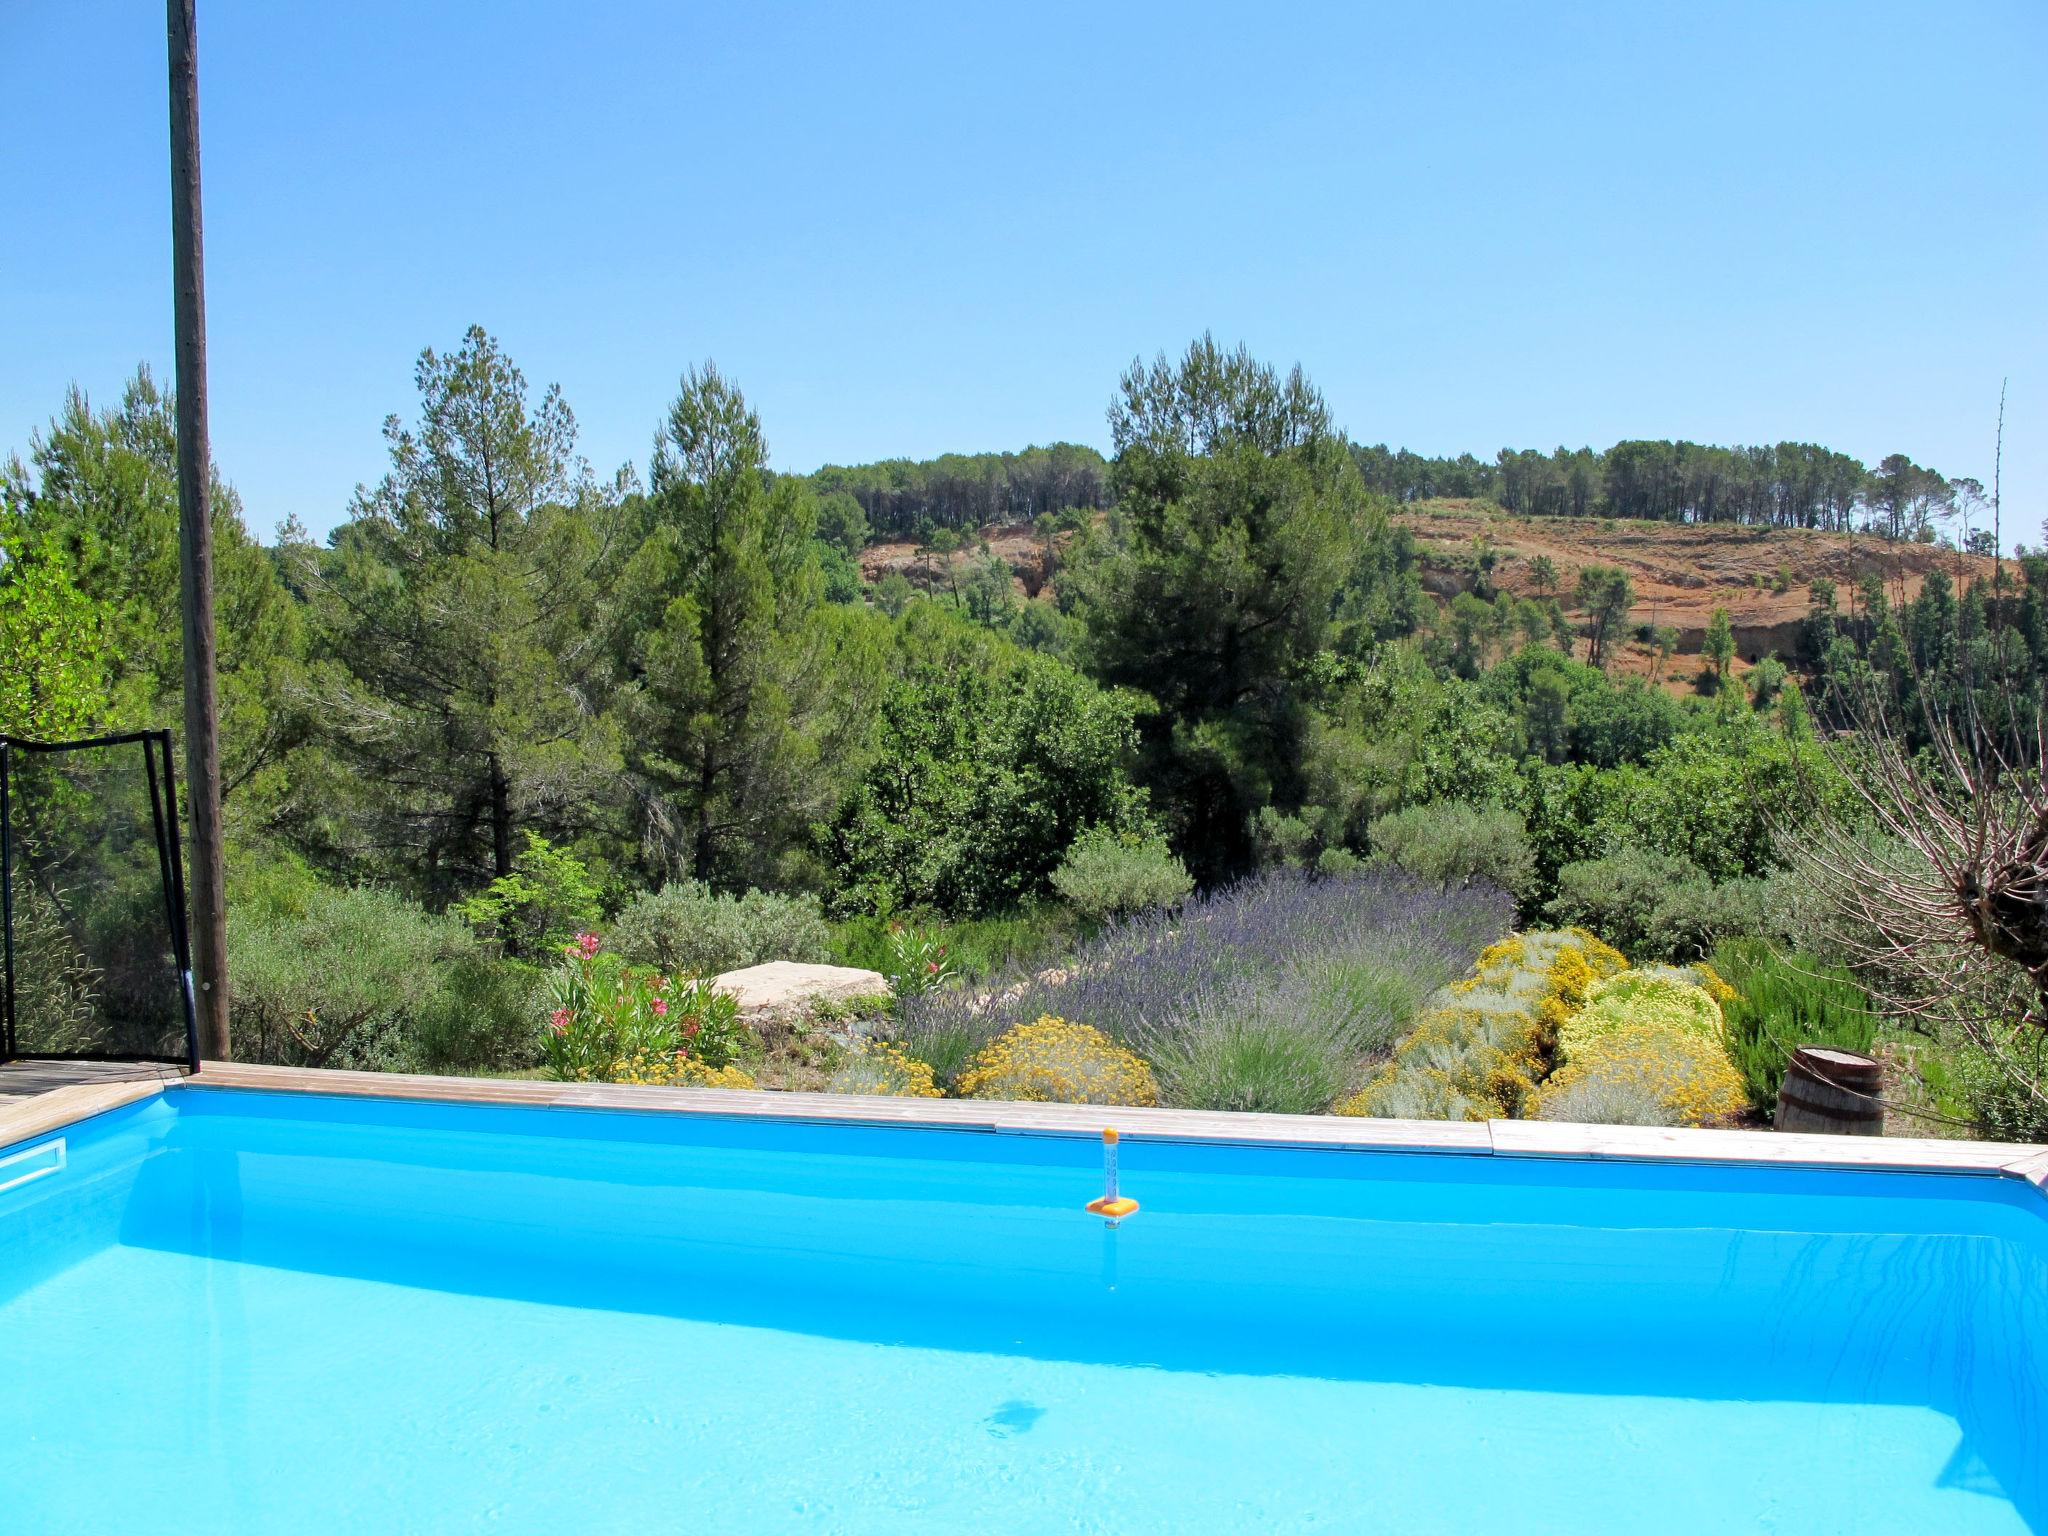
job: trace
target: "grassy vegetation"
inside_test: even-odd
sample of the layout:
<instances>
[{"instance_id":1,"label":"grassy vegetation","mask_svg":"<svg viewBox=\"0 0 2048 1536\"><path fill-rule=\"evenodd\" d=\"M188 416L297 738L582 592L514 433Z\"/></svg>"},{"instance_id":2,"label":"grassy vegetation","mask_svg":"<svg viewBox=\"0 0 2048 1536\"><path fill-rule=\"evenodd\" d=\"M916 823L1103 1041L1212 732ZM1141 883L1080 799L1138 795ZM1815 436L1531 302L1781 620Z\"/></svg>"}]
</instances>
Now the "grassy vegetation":
<instances>
[{"instance_id":1,"label":"grassy vegetation","mask_svg":"<svg viewBox=\"0 0 2048 1536\"><path fill-rule=\"evenodd\" d=\"M1782 956L1760 939L1737 939L1721 943L1712 954L1714 968L1737 994L1723 1004L1729 1052L1743 1076L1752 1107L1768 1118L1775 1115L1777 1096L1794 1048L1807 1043L1868 1053L1876 1037L1878 1021L1862 988L1847 971L1799 953Z\"/></svg>"}]
</instances>

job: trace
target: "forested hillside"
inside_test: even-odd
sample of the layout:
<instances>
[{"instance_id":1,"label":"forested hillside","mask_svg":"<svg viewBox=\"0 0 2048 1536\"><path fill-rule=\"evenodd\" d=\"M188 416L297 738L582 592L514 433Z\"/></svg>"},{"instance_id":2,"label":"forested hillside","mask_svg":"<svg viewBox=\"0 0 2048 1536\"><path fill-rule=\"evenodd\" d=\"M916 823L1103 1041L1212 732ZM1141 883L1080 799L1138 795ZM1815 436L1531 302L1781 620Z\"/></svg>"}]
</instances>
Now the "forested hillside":
<instances>
[{"instance_id":1,"label":"forested hillside","mask_svg":"<svg viewBox=\"0 0 2048 1536\"><path fill-rule=\"evenodd\" d=\"M1934 542L1950 524L1961 524L1954 537L1985 553L1994 552L1985 489L1970 477L1951 480L1899 453L1887 455L1874 467L1819 445L1789 442L1749 447L1720 447L1666 439L1619 442L1608 449L1502 450L1490 461L1474 457L1430 458L1380 445L1351 449L1368 487L1401 502L1446 498L1486 498L1514 515L1604 517L1879 533L1888 538Z\"/></svg>"},{"instance_id":2,"label":"forested hillside","mask_svg":"<svg viewBox=\"0 0 2048 1536\"><path fill-rule=\"evenodd\" d=\"M224 478L216 498L233 926L251 1027L279 1040L287 972L318 931L443 977L453 1015L484 1019L525 1007L517 975L572 928L690 894L774 892L845 922L1036 922L1088 882L1151 881L1170 864L1208 888L1276 868L1342 872L1370 862L1505 885L1525 915L1586 922L1644 952L1684 955L1781 925L1786 838L1842 789L1814 737L1849 722L1848 699L1878 695L1904 720L2015 683L2035 693L2048 652L2048 558L1993 563L1920 542L1974 490L1826 455L1629 444L1582 459L1427 462L1352 445L1309 380L1203 341L1132 370L1111 390L1109 459L1072 446L776 475L765 429L735 382L708 365L684 371L644 475L593 476L559 390L535 390L488 334L473 328L453 351L421 354L415 400L387 427L388 453L329 538L256 543ZM10 657L0 729L34 737L178 721L175 460L168 401L145 372L107 409L73 395L5 471L0 630ZM1585 480L1544 519L1511 511L1551 472ZM1721 531L1602 521L1617 505ZM1871 522L1906 542L1826 531Z\"/></svg>"}]
</instances>

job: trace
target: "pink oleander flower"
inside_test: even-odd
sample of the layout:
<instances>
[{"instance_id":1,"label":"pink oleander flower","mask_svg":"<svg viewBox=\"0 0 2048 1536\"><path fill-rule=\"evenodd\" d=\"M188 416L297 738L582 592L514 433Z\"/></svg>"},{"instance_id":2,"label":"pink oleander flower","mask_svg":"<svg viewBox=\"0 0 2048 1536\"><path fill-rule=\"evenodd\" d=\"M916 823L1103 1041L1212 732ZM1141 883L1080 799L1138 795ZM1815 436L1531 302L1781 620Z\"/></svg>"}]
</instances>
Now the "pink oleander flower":
<instances>
[{"instance_id":1,"label":"pink oleander flower","mask_svg":"<svg viewBox=\"0 0 2048 1536\"><path fill-rule=\"evenodd\" d=\"M594 957L598 952L600 945L600 940L596 934L589 932L583 932L576 935L576 942L582 956L586 958Z\"/></svg>"},{"instance_id":2,"label":"pink oleander flower","mask_svg":"<svg viewBox=\"0 0 2048 1536\"><path fill-rule=\"evenodd\" d=\"M664 1000L656 997L651 1004L652 1012L658 1017L665 1016L669 1010L669 1004Z\"/></svg>"},{"instance_id":3,"label":"pink oleander flower","mask_svg":"<svg viewBox=\"0 0 2048 1536\"><path fill-rule=\"evenodd\" d=\"M553 1032L558 1035L564 1033L570 1024L572 1016L568 1008L557 1008L552 1014L550 1020L550 1026Z\"/></svg>"}]
</instances>

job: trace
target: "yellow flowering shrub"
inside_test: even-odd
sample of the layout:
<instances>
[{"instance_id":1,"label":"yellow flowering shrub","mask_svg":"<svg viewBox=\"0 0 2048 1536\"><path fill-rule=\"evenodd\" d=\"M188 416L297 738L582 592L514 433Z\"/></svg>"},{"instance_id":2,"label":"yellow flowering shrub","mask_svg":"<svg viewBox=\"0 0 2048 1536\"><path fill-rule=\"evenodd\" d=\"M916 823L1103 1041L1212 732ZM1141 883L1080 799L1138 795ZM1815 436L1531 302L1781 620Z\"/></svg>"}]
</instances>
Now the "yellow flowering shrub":
<instances>
[{"instance_id":1,"label":"yellow flowering shrub","mask_svg":"<svg viewBox=\"0 0 2048 1536\"><path fill-rule=\"evenodd\" d=\"M1339 1115L1480 1120L1522 1116L1555 1062L1559 1035L1598 984L1626 969L1627 961L1616 951L1582 929L1515 934L1485 949L1475 963L1474 974L1440 991L1383 1069L1361 1091L1333 1107Z\"/></svg>"},{"instance_id":2,"label":"yellow flowering shrub","mask_svg":"<svg viewBox=\"0 0 2048 1536\"><path fill-rule=\"evenodd\" d=\"M1035 1021L1011 1028L977 1053L954 1083L959 1096L969 1098L1141 1106L1157 1105L1159 1089L1147 1063L1091 1026L1045 1014Z\"/></svg>"},{"instance_id":3,"label":"yellow flowering shrub","mask_svg":"<svg viewBox=\"0 0 2048 1536\"><path fill-rule=\"evenodd\" d=\"M906 1055L896 1047L885 1042L869 1040L854 1047L833 1073L827 1084L828 1091L861 1095L936 1098L941 1096L930 1065Z\"/></svg>"},{"instance_id":4,"label":"yellow flowering shrub","mask_svg":"<svg viewBox=\"0 0 2048 1536\"><path fill-rule=\"evenodd\" d=\"M606 1080L621 1083L648 1085L751 1089L757 1086L753 1076L734 1063L714 1068L687 1054L634 1051L614 1063Z\"/></svg>"},{"instance_id":5,"label":"yellow flowering shrub","mask_svg":"<svg viewBox=\"0 0 2048 1536\"><path fill-rule=\"evenodd\" d=\"M1739 996L1735 988L1722 978L1709 963L1700 961L1688 968L1698 977L1698 984L1705 990L1718 1006L1724 1008Z\"/></svg>"},{"instance_id":6,"label":"yellow flowering shrub","mask_svg":"<svg viewBox=\"0 0 2048 1536\"><path fill-rule=\"evenodd\" d=\"M1710 1034L1691 1028L1674 1028L1667 1022L1626 1024L1581 1042L1539 1092L1536 1107L1540 1114L1542 1101L1578 1086L1596 1084L1632 1088L1657 1100L1679 1124L1697 1126L1740 1113L1748 1102L1743 1079L1729 1059L1717 1031Z\"/></svg>"},{"instance_id":7,"label":"yellow flowering shrub","mask_svg":"<svg viewBox=\"0 0 2048 1536\"><path fill-rule=\"evenodd\" d=\"M1590 1041L1625 1028L1654 1027L1701 1036L1720 1045L1723 1025L1720 1007L1702 986L1660 975L1645 975L1630 973L1595 985L1585 1004L1560 1030L1558 1041L1559 1055L1569 1061Z\"/></svg>"}]
</instances>

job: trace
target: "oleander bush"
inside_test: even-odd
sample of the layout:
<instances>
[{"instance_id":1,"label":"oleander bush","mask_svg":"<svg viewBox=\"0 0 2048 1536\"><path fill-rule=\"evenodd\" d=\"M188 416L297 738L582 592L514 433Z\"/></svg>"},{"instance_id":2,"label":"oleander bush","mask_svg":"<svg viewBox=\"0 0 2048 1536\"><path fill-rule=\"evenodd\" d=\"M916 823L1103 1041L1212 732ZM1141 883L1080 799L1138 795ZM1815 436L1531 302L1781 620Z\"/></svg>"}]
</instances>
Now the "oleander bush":
<instances>
[{"instance_id":1,"label":"oleander bush","mask_svg":"<svg viewBox=\"0 0 2048 1536\"><path fill-rule=\"evenodd\" d=\"M1159 1098L1155 1077L1145 1061L1091 1026L1044 1014L1032 1023L1017 1025L989 1043L971 1059L955 1086L960 1097L973 1098L1133 1106L1157 1105Z\"/></svg>"},{"instance_id":2,"label":"oleander bush","mask_svg":"<svg viewBox=\"0 0 2048 1536\"><path fill-rule=\"evenodd\" d=\"M754 1043L738 1015L736 1000L704 979L670 978L650 968L631 965L622 956L602 950L596 934L584 932L563 948L563 962L547 977L547 1019L540 1036L548 1073L561 1080L614 1081L625 1061L685 1057L713 1070L729 1066Z\"/></svg>"},{"instance_id":3,"label":"oleander bush","mask_svg":"<svg viewBox=\"0 0 2048 1536\"><path fill-rule=\"evenodd\" d=\"M672 882L636 898L622 909L607 936L607 946L633 965L650 967L667 974L707 976L771 961L824 962L833 946L816 896L785 896L750 890L739 896L714 893L700 881Z\"/></svg>"},{"instance_id":4,"label":"oleander bush","mask_svg":"<svg viewBox=\"0 0 2048 1536\"><path fill-rule=\"evenodd\" d=\"M1187 898L1194 883L1185 865L1171 851L1164 838L1097 828L1076 839L1050 878L1054 890L1081 918L1098 922L1156 908L1171 908Z\"/></svg>"},{"instance_id":5,"label":"oleander bush","mask_svg":"<svg viewBox=\"0 0 2048 1536\"><path fill-rule=\"evenodd\" d=\"M862 1095L931 1098L941 1097L930 1065L908 1056L887 1042L870 1040L854 1045L833 1071L826 1085L830 1092Z\"/></svg>"},{"instance_id":6,"label":"oleander bush","mask_svg":"<svg viewBox=\"0 0 2048 1536\"><path fill-rule=\"evenodd\" d=\"M1745 1082L1750 1104L1760 1113L1772 1117L1790 1056L1799 1045L1820 1044L1862 1053L1871 1050L1879 1020L1866 994L1848 971L1797 952L1782 957L1761 939L1723 942L1714 952L1714 967L1726 976L1731 995L1723 1000L1728 1050Z\"/></svg>"}]
</instances>

